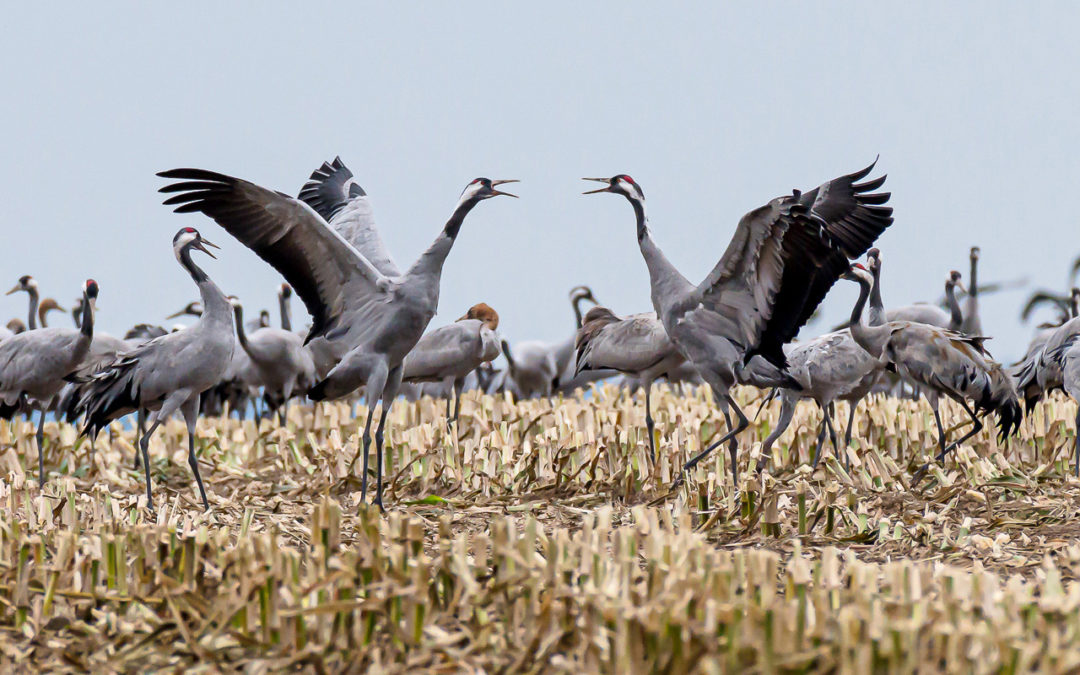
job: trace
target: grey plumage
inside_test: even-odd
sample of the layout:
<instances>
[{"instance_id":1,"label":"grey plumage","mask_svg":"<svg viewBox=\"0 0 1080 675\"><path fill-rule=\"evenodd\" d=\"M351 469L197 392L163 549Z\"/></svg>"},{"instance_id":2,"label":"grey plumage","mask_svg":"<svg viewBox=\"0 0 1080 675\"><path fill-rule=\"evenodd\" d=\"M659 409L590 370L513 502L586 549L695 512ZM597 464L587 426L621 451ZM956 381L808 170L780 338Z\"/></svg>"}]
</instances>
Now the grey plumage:
<instances>
[{"instance_id":1,"label":"grey plumage","mask_svg":"<svg viewBox=\"0 0 1080 675\"><path fill-rule=\"evenodd\" d=\"M649 439L651 460L655 463L655 425L651 410L651 387L656 379L667 376L685 363L686 359L669 338L661 322L654 313L642 313L620 318L605 307L597 306L587 312L576 339L576 374L591 370L614 370L637 378L645 392L646 424Z\"/></svg>"},{"instance_id":2,"label":"grey plumage","mask_svg":"<svg viewBox=\"0 0 1080 675\"><path fill-rule=\"evenodd\" d=\"M848 259L861 255L892 222L888 193L872 193L884 183L884 177L858 183L872 171L873 164L858 172L838 178L805 193L797 192L777 198L743 216L723 256L701 284L693 285L670 263L652 239L645 214L644 195L637 183L624 174L608 179L589 179L608 184L596 192L611 192L625 196L634 208L639 246L649 271L653 305L670 338L689 359L712 389L716 401L730 424L728 433L685 464L683 474L717 447L730 441L732 477L737 473L737 434L750 423L728 392L744 375L744 368L758 354L777 372L787 366L782 347L792 339L848 265ZM733 409L738 419L738 426L731 426L728 410Z\"/></svg>"},{"instance_id":3,"label":"grey plumage","mask_svg":"<svg viewBox=\"0 0 1080 675\"><path fill-rule=\"evenodd\" d=\"M28 411L36 407L40 414L36 438L39 461L39 481L44 484L43 428L45 411L51 407L57 395L65 385L65 381L80 365L88 354L93 336L93 309L83 312L80 330L64 327L43 328L24 332L0 342L0 418L10 419L21 407ZM98 295L98 285L89 279L84 285L85 306L93 308L92 300Z\"/></svg>"},{"instance_id":4,"label":"grey plumage","mask_svg":"<svg viewBox=\"0 0 1080 675\"><path fill-rule=\"evenodd\" d=\"M183 414L187 426L189 445L188 462L198 485L204 508L209 506L195 454L194 437L201 393L219 382L231 359L235 343L232 308L226 296L191 259L192 250L200 250L212 256L206 246L212 246L194 228L182 228L173 239L173 249L178 260L198 286L204 311L193 326L155 338L134 348L86 382L80 395L78 410L84 414L83 434L93 435L112 420L137 410L152 410L151 427L139 440L145 475L148 504L153 508L148 451L149 441L159 425L178 410Z\"/></svg>"},{"instance_id":5,"label":"grey plumage","mask_svg":"<svg viewBox=\"0 0 1080 675\"><path fill-rule=\"evenodd\" d=\"M161 188L162 193L176 193L164 201L178 212L203 212L281 273L303 301L314 321L306 341L323 340L337 364L307 394L314 400L342 397L365 385L369 410L363 438L363 470L361 498L366 499L368 452L376 403L382 400L382 411L376 435L376 504L382 507L382 433L389 407L401 382L403 359L416 344L437 309L442 268L468 212L481 201L504 193L494 188L504 182L479 177L468 184L438 238L404 274L397 274L370 217L366 198L326 183L345 167L319 168L311 178L321 186L305 185L303 195L311 199L312 189L321 194L315 205L243 180L200 169L174 169L158 175L178 181ZM341 200L348 203L334 211L326 206ZM337 190L340 200L333 201L324 196Z\"/></svg>"}]
</instances>

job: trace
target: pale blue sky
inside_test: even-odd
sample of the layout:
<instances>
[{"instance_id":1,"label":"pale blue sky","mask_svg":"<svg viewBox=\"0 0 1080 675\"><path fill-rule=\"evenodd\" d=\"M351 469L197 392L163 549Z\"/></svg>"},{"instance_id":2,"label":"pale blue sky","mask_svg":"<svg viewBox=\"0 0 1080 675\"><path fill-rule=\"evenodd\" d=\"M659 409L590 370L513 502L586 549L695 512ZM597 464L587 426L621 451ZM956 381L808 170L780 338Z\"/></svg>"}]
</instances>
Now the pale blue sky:
<instances>
[{"instance_id":1,"label":"pale blue sky","mask_svg":"<svg viewBox=\"0 0 1080 675\"><path fill-rule=\"evenodd\" d=\"M157 321L195 296L195 289L170 254L171 237L180 226L193 225L225 249L204 267L225 290L241 296L249 310L272 306L276 273L203 216L177 216L161 205L155 171L178 166L208 167L294 194L314 167L340 153L372 197L384 236L399 263L409 263L436 235L464 185L476 175L521 179L520 200L492 200L470 214L444 271L438 326L484 300L502 314L502 329L511 339L562 339L573 329L566 293L583 282L619 314L649 309L648 278L635 241L631 208L610 195L583 197L580 176L631 173L645 189L654 237L689 279L702 279L721 254L740 215L770 198L861 167L881 153L880 170L888 173L897 222L879 242L885 256L885 302L899 304L939 296L948 269L967 271L967 246L983 246L983 280L1027 275L1037 285L1061 287L1076 246L1077 216L1069 205L1080 176L1077 85L1079 8L1069 3L740 4L594 3L471 4L178 3L82 3L60 8L25 2L6 9L0 115L3 138L0 291L30 272L46 293L69 305L87 276L101 282L101 327L117 334L136 321ZM1022 292L984 298L984 327L996 337L990 348L1003 359L1018 355L1031 332L1015 318ZM824 303L829 325L848 313L855 289L844 283ZM25 315L25 296L0 297L0 318ZM825 331L825 320L802 334Z\"/></svg>"}]
</instances>

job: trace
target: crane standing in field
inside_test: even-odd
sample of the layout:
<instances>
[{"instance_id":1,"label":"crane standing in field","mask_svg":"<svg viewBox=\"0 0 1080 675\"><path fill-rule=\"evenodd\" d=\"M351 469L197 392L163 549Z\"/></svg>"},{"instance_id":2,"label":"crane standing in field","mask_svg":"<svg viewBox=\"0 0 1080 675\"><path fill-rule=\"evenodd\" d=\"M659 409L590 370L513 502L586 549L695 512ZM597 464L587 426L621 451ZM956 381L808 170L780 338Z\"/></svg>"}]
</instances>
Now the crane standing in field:
<instances>
[{"instance_id":1,"label":"crane standing in field","mask_svg":"<svg viewBox=\"0 0 1080 675\"><path fill-rule=\"evenodd\" d=\"M981 411L998 413L1000 438L1005 439L1017 429L1022 418L1022 412L1013 383L999 364L991 359L983 347L985 337L965 335L926 324L907 321L891 321L879 326L869 326L861 322L862 312L874 281L874 275L856 263L844 277L860 284L860 294L851 314L851 333L856 342L883 365L889 364L903 377L919 386L932 409L938 430L940 452L937 461L943 461L948 452L980 431L984 425L976 414ZM949 445L940 419L939 402L942 395L952 399L964 409L973 424L968 432ZM913 484L917 484L929 466L929 461L913 476ZM870 258L870 264L880 270L881 258ZM974 403L974 412L968 404L968 399Z\"/></svg>"},{"instance_id":2,"label":"crane standing in field","mask_svg":"<svg viewBox=\"0 0 1080 675\"><path fill-rule=\"evenodd\" d=\"M307 342L323 342L337 361L326 377L307 393L312 400L340 398L365 385L368 414L363 435L361 501L366 499L369 449L373 419L379 400L383 406L375 436L376 452L376 504L382 509L383 433L387 414L401 382L403 360L422 335L437 309L442 268L467 214L480 202L506 193L496 187L514 181L477 178L467 184L444 227L432 244L405 273L399 272L379 236L366 195L339 158L315 171L296 199L240 179L200 169L176 169L160 173L162 177L179 180L162 188L162 192L177 193L164 201L178 212L201 212L217 221L223 228L280 272L292 286L314 318Z\"/></svg>"},{"instance_id":3,"label":"crane standing in field","mask_svg":"<svg viewBox=\"0 0 1080 675\"><path fill-rule=\"evenodd\" d=\"M259 385L263 387L265 401L270 409L280 406L280 425L285 426L287 420L288 402L296 392L306 392L315 382L315 366L310 353L304 348L302 336L282 328L262 327L248 335L243 322L242 306L238 299L230 299L233 309L238 343L250 360Z\"/></svg>"},{"instance_id":4,"label":"crane standing in field","mask_svg":"<svg viewBox=\"0 0 1080 675\"><path fill-rule=\"evenodd\" d=\"M733 385L743 379L746 366L755 354L769 371L754 373L757 382L799 387L784 371L787 365L782 346L793 338L849 264L847 260L861 255L892 222L888 193L870 194L884 183L884 177L858 184L873 169L873 164L859 172L837 178L809 192L779 197L743 216L722 259L700 285L694 286L669 262L652 238L646 221L644 192L632 178L622 173L611 178L585 179L605 183L605 187L585 193L610 192L626 197L635 211L638 244L649 271L653 305L671 341L691 360L710 387L729 424L729 432L686 463L678 481L715 448L735 438L750 423L728 392ZM737 477L737 444L730 445L732 478ZM732 428L728 409L733 409L739 423Z\"/></svg>"},{"instance_id":5,"label":"crane standing in field","mask_svg":"<svg viewBox=\"0 0 1080 675\"><path fill-rule=\"evenodd\" d=\"M656 462L654 422L651 411L651 390L653 382L680 367L686 360L671 341L655 313L642 313L620 318L605 307L597 306L587 312L576 339L576 374L591 370L614 370L637 378L645 392L646 419L651 461Z\"/></svg>"},{"instance_id":6,"label":"crane standing in field","mask_svg":"<svg viewBox=\"0 0 1080 675\"><path fill-rule=\"evenodd\" d=\"M210 509L195 453L195 434L201 393L217 383L231 359L235 342L231 304L222 291L191 258L193 250L215 257L206 247L218 248L205 239L194 228L184 227L174 236L172 245L176 257L198 286L204 311L193 326L148 341L126 353L119 359L84 383L77 408L85 415L83 433L92 436L112 420L135 411L139 411L138 428L143 429L143 410L153 412L150 428L139 439L149 509L154 509L148 452L149 442L157 428L175 412L180 411L186 421L189 445L188 462L197 482L204 509Z\"/></svg>"},{"instance_id":7,"label":"crane standing in field","mask_svg":"<svg viewBox=\"0 0 1080 675\"><path fill-rule=\"evenodd\" d=\"M412 383L441 381L450 383L455 401L452 417L450 409L450 397L447 398L447 428L459 421L461 399L466 377L484 363L488 363L498 357L500 350L497 331L499 320L497 312L485 303L479 303L470 308L466 314L453 323L436 329L424 335L406 357L403 366L403 381Z\"/></svg>"},{"instance_id":8,"label":"crane standing in field","mask_svg":"<svg viewBox=\"0 0 1080 675\"><path fill-rule=\"evenodd\" d=\"M62 327L32 329L9 338L0 343L0 419L10 419L22 408L29 417L31 409L38 408L39 420L36 434L39 468L39 483L44 486L45 478L43 442L44 438L44 416L65 384L65 378L78 368L89 352L94 330L94 302L98 294L98 284L91 279L86 281L83 287L84 307L79 330Z\"/></svg>"}]
</instances>

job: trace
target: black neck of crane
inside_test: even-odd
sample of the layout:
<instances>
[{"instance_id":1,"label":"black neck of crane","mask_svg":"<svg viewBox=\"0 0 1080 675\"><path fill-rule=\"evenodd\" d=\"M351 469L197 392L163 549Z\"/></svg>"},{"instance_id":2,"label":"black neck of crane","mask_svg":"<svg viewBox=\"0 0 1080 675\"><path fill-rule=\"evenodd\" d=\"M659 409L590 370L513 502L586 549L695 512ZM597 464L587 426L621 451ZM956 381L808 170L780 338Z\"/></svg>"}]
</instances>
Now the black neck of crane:
<instances>
[{"instance_id":1,"label":"black neck of crane","mask_svg":"<svg viewBox=\"0 0 1080 675\"><path fill-rule=\"evenodd\" d=\"M191 244L183 247L180 252L180 260L182 265L188 272L197 284L201 284L209 279L205 272L194 263L191 257Z\"/></svg>"},{"instance_id":2,"label":"black neck of crane","mask_svg":"<svg viewBox=\"0 0 1080 675\"><path fill-rule=\"evenodd\" d=\"M29 297L29 309L28 326L31 331L38 327L37 322L37 313L39 301L38 291L32 284L27 290Z\"/></svg>"},{"instance_id":3,"label":"black neck of crane","mask_svg":"<svg viewBox=\"0 0 1080 675\"><path fill-rule=\"evenodd\" d=\"M946 299L950 313L950 324L953 326L960 326L963 320L962 311L955 296L955 284L950 280L946 285L945 291L946 295Z\"/></svg>"},{"instance_id":4,"label":"black neck of crane","mask_svg":"<svg viewBox=\"0 0 1080 675\"><path fill-rule=\"evenodd\" d=\"M970 260L970 272L968 289L968 293L972 298L976 297L978 293L977 264L977 258L973 256Z\"/></svg>"},{"instance_id":5,"label":"black neck of crane","mask_svg":"<svg viewBox=\"0 0 1080 675\"><path fill-rule=\"evenodd\" d=\"M458 234L465 217L476 205L480 200L474 197L460 203L454 211L444 227L444 232L450 239L455 239Z\"/></svg>"},{"instance_id":6,"label":"black neck of crane","mask_svg":"<svg viewBox=\"0 0 1080 675\"><path fill-rule=\"evenodd\" d=\"M861 323L862 315L865 304L870 294L871 288L870 283L861 277L857 277L860 287L860 291L859 296L851 314L849 322L851 326L856 326Z\"/></svg>"},{"instance_id":7,"label":"black neck of crane","mask_svg":"<svg viewBox=\"0 0 1080 675\"><path fill-rule=\"evenodd\" d=\"M241 304L233 305L234 321L236 328L237 339L240 345L246 349L248 342L245 328L243 322L243 312Z\"/></svg>"},{"instance_id":8,"label":"black neck of crane","mask_svg":"<svg viewBox=\"0 0 1080 675\"><path fill-rule=\"evenodd\" d=\"M290 303L288 297L282 293L279 297L279 301L281 317L281 328L287 331L291 331L291 320Z\"/></svg>"},{"instance_id":9,"label":"black neck of crane","mask_svg":"<svg viewBox=\"0 0 1080 675\"><path fill-rule=\"evenodd\" d=\"M637 237L639 242L647 235L647 224L644 205L643 201L639 197L627 195L627 198L630 202L634 210L637 228Z\"/></svg>"},{"instance_id":10,"label":"black neck of crane","mask_svg":"<svg viewBox=\"0 0 1080 675\"><path fill-rule=\"evenodd\" d=\"M84 289L83 298L83 308L81 316L81 321L80 332L88 338L92 338L93 334L93 311L88 293Z\"/></svg>"}]
</instances>

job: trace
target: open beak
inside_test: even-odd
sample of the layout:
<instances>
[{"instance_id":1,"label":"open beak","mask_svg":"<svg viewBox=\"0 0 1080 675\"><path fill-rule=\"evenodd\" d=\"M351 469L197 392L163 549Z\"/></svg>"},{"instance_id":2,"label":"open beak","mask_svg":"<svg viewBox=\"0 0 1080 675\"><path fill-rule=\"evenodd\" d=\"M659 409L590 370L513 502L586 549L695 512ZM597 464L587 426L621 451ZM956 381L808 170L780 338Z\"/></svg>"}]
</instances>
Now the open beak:
<instances>
[{"instance_id":1,"label":"open beak","mask_svg":"<svg viewBox=\"0 0 1080 675\"><path fill-rule=\"evenodd\" d=\"M591 194L603 192L609 192L611 187L609 179L603 178L583 178L582 180L598 182L605 183L605 187L594 190L585 191L583 194Z\"/></svg>"},{"instance_id":2,"label":"open beak","mask_svg":"<svg viewBox=\"0 0 1080 675\"><path fill-rule=\"evenodd\" d=\"M500 180L491 180L492 187L504 184L520 182L518 179L502 179ZM517 198L518 196L510 193L498 190L493 189L492 194L497 196L499 195L512 197Z\"/></svg>"},{"instance_id":3,"label":"open beak","mask_svg":"<svg viewBox=\"0 0 1080 675\"><path fill-rule=\"evenodd\" d=\"M200 238L195 247L208 255L212 258L216 259L216 256L207 249L206 245L215 249L220 249L220 247L205 239Z\"/></svg>"}]
</instances>

